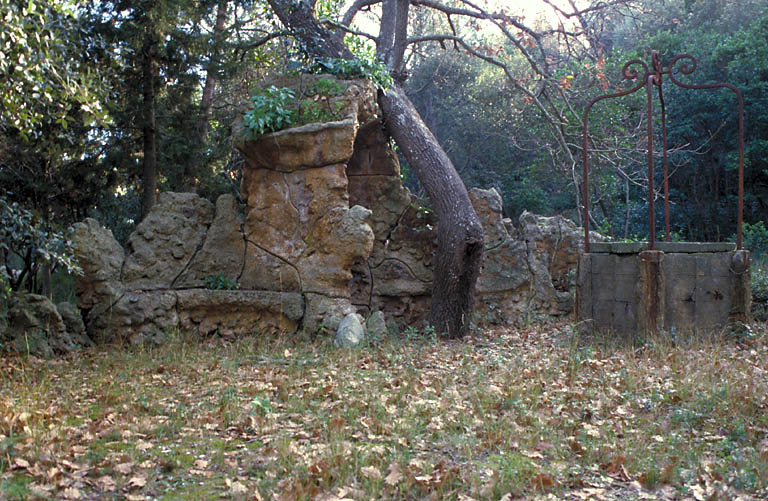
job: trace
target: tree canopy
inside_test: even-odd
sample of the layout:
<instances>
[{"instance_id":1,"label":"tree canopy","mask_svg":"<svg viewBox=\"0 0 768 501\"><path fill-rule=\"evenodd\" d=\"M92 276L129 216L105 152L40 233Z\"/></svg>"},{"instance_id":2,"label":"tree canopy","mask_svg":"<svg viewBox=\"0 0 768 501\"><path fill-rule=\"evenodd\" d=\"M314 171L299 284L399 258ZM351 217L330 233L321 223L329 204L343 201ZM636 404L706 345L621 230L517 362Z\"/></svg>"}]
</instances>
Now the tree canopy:
<instances>
[{"instance_id":1,"label":"tree canopy","mask_svg":"<svg viewBox=\"0 0 768 501\"><path fill-rule=\"evenodd\" d=\"M581 119L590 98L620 87L623 63L657 49L666 63L675 54L691 53L700 63L687 82L729 81L743 90L746 104L746 171L745 220L750 226L766 219L768 204L768 65L768 7L760 0L618 0L595 2L541 1L547 14L538 17L497 4L459 0L256 1L252 0L146 1L0 0L0 187L0 196L32 212L49 231L92 214L124 239L149 208L158 190L192 190L212 199L224 192L238 193L241 159L232 151L230 123L265 74L304 70L331 57L364 62L392 80L392 87L380 95L383 111L392 117L387 131L398 143L409 187L430 199L444 230L466 224L467 234L451 233L441 248L463 241L447 268L469 270L453 281L466 289L479 262L474 246L480 237L469 209L456 212L440 205L444 195L466 207L465 186L496 187L504 198L506 215L515 216L526 210L581 219ZM726 92L698 92L665 86L671 165L672 228L676 239L725 240L735 234L736 152L734 98ZM619 239L647 236L644 97L628 96L598 105L590 119L593 162L590 217L599 230ZM434 316L465 319L445 324L446 332L464 332L470 296L455 311ZM430 182L451 171L457 176L448 184ZM435 304L455 304L455 290ZM459 264L466 251L472 263ZM393 118L408 116L400 125Z\"/></svg>"}]
</instances>

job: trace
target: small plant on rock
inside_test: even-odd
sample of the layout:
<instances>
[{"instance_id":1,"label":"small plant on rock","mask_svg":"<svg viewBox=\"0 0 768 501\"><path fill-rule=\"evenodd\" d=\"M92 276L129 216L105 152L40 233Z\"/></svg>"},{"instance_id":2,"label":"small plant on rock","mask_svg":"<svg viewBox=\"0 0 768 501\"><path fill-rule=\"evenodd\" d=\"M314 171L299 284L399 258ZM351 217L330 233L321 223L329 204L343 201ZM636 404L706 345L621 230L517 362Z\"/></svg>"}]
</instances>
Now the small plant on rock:
<instances>
[{"instance_id":1,"label":"small plant on rock","mask_svg":"<svg viewBox=\"0 0 768 501\"><path fill-rule=\"evenodd\" d=\"M219 273L219 274L207 276L205 280L208 289L215 290L235 290L239 289L239 285L236 280L227 277Z\"/></svg>"},{"instance_id":2,"label":"small plant on rock","mask_svg":"<svg viewBox=\"0 0 768 501\"><path fill-rule=\"evenodd\" d=\"M256 138L264 134L277 131L291 126L295 119L295 111L289 109L289 103L295 99L295 94L290 88L278 88L274 85L258 91L250 99L254 107L244 115L243 121L252 138Z\"/></svg>"}]
</instances>

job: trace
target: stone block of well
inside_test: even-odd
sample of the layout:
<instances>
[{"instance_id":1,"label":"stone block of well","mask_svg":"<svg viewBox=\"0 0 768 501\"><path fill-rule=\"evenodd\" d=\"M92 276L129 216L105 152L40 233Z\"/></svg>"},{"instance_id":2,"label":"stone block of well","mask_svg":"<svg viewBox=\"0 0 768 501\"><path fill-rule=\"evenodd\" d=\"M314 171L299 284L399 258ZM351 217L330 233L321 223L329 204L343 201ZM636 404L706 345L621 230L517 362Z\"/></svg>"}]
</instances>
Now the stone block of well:
<instances>
[{"instance_id":1,"label":"stone block of well","mask_svg":"<svg viewBox=\"0 0 768 501\"><path fill-rule=\"evenodd\" d=\"M735 245L730 243L657 243L654 250L649 250L646 242L619 243L592 243L589 253L581 254L577 275L576 316L584 330L628 336L655 333L661 330L700 333L717 331L732 323L748 321L751 300L749 251L735 250Z\"/></svg>"}]
</instances>

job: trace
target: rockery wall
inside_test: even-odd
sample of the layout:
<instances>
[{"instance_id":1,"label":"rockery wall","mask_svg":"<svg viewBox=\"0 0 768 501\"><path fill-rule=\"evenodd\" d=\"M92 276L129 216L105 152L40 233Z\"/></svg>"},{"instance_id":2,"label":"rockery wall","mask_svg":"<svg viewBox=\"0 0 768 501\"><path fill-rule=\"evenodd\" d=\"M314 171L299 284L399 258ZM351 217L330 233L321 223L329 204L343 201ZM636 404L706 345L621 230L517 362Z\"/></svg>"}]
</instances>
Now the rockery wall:
<instances>
[{"instance_id":1,"label":"rockery wall","mask_svg":"<svg viewBox=\"0 0 768 501\"><path fill-rule=\"evenodd\" d=\"M240 123L234 124L234 143L245 159L240 202L233 195L220 196L215 205L191 193L165 193L122 248L109 231L90 218L75 227L78 254L84 273L77 281L78 304L84 313L88 333L97 341L151 338L174 326L228 337L253 332L336 331L343 318L354 312L366 316L382 310L389 324L421 325L429 309L436 225L429 211L401 184L399 160L382 130L374 86L363 80L336 80L326 76L301 76L272 83L294 89L300 94L309 87L336 89L334 95L322 97L331 109L338 110L338 120L305 125L247 140ZM485 262L477 286L477 324L507 322L530 310L560 315L572 311L571 284L582 242L578 228L566 218L522 214L517 225L503 217L501 198L496 190L473 189L469 194L485 228Z\"/></svg>"}]
</instances>

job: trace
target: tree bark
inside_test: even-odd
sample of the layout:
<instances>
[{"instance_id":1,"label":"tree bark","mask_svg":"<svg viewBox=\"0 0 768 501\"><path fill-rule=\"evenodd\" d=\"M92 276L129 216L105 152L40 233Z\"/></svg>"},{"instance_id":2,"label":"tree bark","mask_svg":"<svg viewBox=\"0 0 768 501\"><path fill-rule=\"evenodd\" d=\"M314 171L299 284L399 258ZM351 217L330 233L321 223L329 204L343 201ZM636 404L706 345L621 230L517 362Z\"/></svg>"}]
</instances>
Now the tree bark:
<instances>
[{"instance_id":1,"label":"tree bark","mask_svg":"<svg viewBox=\"0 0 768 501\"><path fill-rule=\"evenodd\" d=\"M429 321L437 332L453 338L465 335L468 331L474 304L475 283L479 275L483 254L483 228L471 204L466 188L451 161L406 95L401 85L397 82L389 89L378 94L386 129L397 143L427 193L438 221L438 245L435 258L432 299ZM305 1L269 0L270 5L283 23L312 55L324 57L355 58L340 39L332 34L317 22L311 4ZM386 0L382 8L392 16L384 16L377 52L393 74L399 72L405 47L409 0Z\"/></svg>"},{"instance_id":2,"label":"tree bark","mask_svg":"<svg viewBox=\"0 0 768 501\"><path fill-rule=\"evenodd\" d=\"M429 321L436 331L453 338L465 335L468 330L474 305L475 287L482 263L484 234L482 226L471 203L466 188L451 161L400 86L396 84L385 93L380 93L380 101L387 129L399 146L427 193L438 221L438 244L434 263L432 302Z\"/></svg>"},{"instance_id":3,"label":"tree bark","mask_svg":"<svg viewBox=\"0 0 768 501\"><path fill-rule=\"evenodd\" d=\"M141 220L145 218L155 203L157 186L157 137L156 114L155 110L156 104L155 100L156 96L155 82L156 64L155 59L158 41L152 33L146 33L142 54L142 104L143 124L142 128L143 144L143 164L141 210Z\"/></svg>"},{"instance_id":4,"label":"tree bark","mask_svg":"<svg viewBox=\"0 0 768 501\"><path fill-rule=\"evenodd\" d=\"M220 53L217 42L221 34L224 30L227 17L227 0L221 0L218 4L215 24L213 33L214 45L211 56L212 61L207 69L205 82L201 99L197 124L196 129L199 141L203 142L207 141L210 129L210 118L215 90L217 83L217 71L215 59L218 59Z\"/></svg>"},{"instance_id":5,"label":"tree bark","mask_svg":"<svg viewBox=\"0 0 768 501\"><path fill-rule=\"evenodd\" d=\"M228 0L220 0L216 9L216 18L213 33L214 44L211 52L199 108L198 116L195 129L197 144L199 149L192 159L185 165L182 180L184 190L190 192L197 192L198 178L206 162L205 148L207 144L210 131L210 119L217 82L217 66L220 55L219 39L226 25L228 5Z\"/></svg>"}]
</instances>

